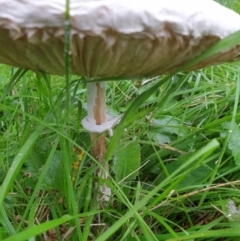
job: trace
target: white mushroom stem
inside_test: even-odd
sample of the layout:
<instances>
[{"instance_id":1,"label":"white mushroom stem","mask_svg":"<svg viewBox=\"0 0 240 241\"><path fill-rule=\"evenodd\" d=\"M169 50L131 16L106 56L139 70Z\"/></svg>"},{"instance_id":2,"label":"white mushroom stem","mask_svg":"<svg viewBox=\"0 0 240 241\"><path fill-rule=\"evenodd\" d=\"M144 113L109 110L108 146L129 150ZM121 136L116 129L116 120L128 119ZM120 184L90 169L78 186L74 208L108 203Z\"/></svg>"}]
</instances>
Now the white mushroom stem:
<instances>
[{"instance_id":1,"label":"white mushroom stem","mask_svg":"<svg viewBox=\"0 0 240 241\"><path fill-rule=\"evenodd\" d=\"M106 86L105 82L90 82L88 83L87 84L87 106L88 112L87 121L92 124L99 125L100 125L105 122L107 118L106 117Z\"/></svg>"},{"instance_id":2,"label":"white mushroom stem","mask_svg":"<svg viewBox=\"0 0 240 241\"><path fill-rule=\"evenodd\" d=\"M93 144L92 149L92 155L103 165L104 169L100 169L96 172L98 176L103 179L107 179L109 174L108 163L104 160L105 154L105 137L104 133L100 134L103 130L101 129L101 125L107 121L106 108L106 84L103 82L88 82L87 85L87 103L88 115L84 118L83 122L83 126L87 125L89 130L91 131L90 134L91 140ZM101 200L108 201L111 194L111 189L104 184L99 186L101 194L99 198ZM100 126L100 131L96 127Z\"/></svg>"}]
</instances>

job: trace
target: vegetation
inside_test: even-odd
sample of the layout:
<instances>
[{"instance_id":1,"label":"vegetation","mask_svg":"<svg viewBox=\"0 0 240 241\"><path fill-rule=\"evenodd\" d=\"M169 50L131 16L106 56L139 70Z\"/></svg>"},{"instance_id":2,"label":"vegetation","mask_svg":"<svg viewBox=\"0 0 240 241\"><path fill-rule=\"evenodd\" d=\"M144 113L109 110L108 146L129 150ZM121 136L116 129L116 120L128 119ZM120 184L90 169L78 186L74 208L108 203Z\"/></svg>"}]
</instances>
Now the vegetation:
<instances>
[{"instance_id":1,"label":"vegetation","mask_svg":"<svg viewBox=\"0 0 240 241\"><path fill-rule=\"evenodd\" d=\"M86 79L77 76L59 77L18 69L0 64L0 184L0 240L10 241L17 240L82 240L146 241L153 240L239 240L240 232L239 188L240 154L239 136L240 106L239 102L240 88L240 68L238 63L215 66L192 72L182 70L192 65L193 61L172 75L133 81L128 80L108 82L107 103L109 112L113 114L124 114L121 121L114 131L113 137L107 135L107 159L110 165L111 175L106 184L113 190L110 201L100 206L97 200L96 182L100 184L103 180L94 176L95 170L102 166L90 154L91 145L88 133L81 127L81 120L86 114ZM239 42L240 33L236 33L218 44L194 61L198 61L203 58ZM237 1L231 1L231 7L238 9L239 5Z\"/></svg>"}]
</instances>

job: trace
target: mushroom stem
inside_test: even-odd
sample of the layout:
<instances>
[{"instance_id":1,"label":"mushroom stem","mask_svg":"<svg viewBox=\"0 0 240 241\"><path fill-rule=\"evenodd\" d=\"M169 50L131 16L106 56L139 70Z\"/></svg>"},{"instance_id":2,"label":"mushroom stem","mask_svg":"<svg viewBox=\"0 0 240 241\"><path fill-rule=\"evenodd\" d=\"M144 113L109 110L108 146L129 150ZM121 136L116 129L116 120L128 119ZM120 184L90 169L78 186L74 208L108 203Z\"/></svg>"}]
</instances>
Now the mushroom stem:
<instances>
[{"instance_id":1,"label":"mushroom stem","mask_svg":"<svg viewBox=\"0 0 240 241\"><path fill-rule=\"evenodd\" d=\"M105 122L107 117L106 116L106 84L103 82L89 82L91 83L87 83L87 104L88 114L87 118L88 122L96 125L100 125ZM99 138L99 133L93 132L91 132L90 136L93 143L92 152L92 154L97 160L102 161L104 160L105 150L105 141L104 134L102 134Z\"/></svg>"},{"instance_id":2,"label":"mushroom stem","mask_svg":"<svg viewBox=\"0 0 240 241\"><path fill-rule=\"evenodd\" d=\"M88 112L87 121L92 124L96 125L100 125L104 123L107 119L106 112L106 84L103 82L88 82L87 85L87 106ZM108 164L105 160L105 137L104 133L100 134L96 132L91 132L90 137L93 144L92 149L92 155L104 166L104 170L101 169L97 171L97 175L103 179L107 179L109 170L108 168ZM101 194L98 199L108 201L111 191L105 184L99 186Z\"/></svg>"},{"instance_id":3,"label":"mushroom stem","mask_svg":"<svg viewBox=\"0 0 240 241\"><path fill-rule=\"evenodd\" d=\"M88 84L87 82L87 86L88 98L87 96L88 113L87 120L91 123L93 124L100 125L106 121L106 103L105 105L106 99L106 84L103 82L89 82Z\"/></svg>"}]
</instances>

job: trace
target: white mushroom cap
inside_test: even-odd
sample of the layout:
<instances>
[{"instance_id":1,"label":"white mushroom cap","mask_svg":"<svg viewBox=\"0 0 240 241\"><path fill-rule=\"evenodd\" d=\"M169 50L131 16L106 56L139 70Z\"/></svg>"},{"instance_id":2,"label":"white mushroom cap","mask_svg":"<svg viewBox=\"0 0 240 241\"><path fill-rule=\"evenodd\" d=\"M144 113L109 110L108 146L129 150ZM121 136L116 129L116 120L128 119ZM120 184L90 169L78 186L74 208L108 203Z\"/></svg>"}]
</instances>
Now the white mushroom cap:
<instances>
[{"instance_id":1,"label":"white mushroom cap","mask_svg":"<svg viewBox=\"0 0 240 241\"><path fill-rule=\"evenodd\" d=\"M105 0L71 0L70 12L71 16L71 73L93 78L102 77L109 77L157 75L171 72L183 64L197 56L219 40L240 29L240 16L236 13L211 0ZM64 74L64 26L65 0L0 0L0 62L24 68L36 70L42 70L52 74ZM239 59L239 46L207 59L193 68L199 68L204 66Z\"/></svg>"}]
</instances>

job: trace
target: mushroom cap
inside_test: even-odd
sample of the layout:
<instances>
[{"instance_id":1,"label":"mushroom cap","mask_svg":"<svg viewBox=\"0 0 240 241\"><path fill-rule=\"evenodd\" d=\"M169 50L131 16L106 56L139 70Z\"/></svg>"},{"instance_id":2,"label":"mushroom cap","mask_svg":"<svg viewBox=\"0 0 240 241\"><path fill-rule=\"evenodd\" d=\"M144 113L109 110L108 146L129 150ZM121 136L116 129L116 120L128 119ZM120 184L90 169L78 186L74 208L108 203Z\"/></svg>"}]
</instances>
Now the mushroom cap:
<instances>
[{"instance_id":1,"label":"mushroom cap","mask_svg":"<svg viewBox=\"0 0 240 241\"><path fill-rule=\"evenodd\" d=\"M70 22L71 28L70 33L71 73L91 78L101 78L154 75L165 74L173 71L183 64L194 58L221 39L240 29L240 16L236 13L211 0L120 0L71 0L70 7ZM33 0L0 0L0 62L18 67L44 71L53 74L64 74L64 35L65 13L65 0L43 0L39 1ZM235 60L239 58L239 46L236 46L195 65L194 69L214 64Z\"/></svg>"}]
</instances>

